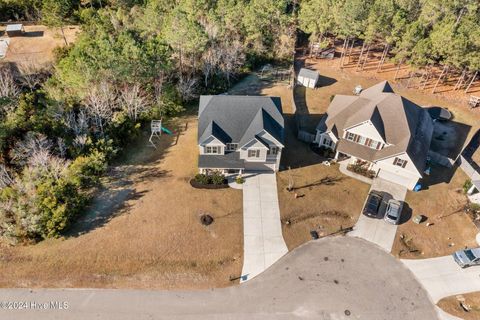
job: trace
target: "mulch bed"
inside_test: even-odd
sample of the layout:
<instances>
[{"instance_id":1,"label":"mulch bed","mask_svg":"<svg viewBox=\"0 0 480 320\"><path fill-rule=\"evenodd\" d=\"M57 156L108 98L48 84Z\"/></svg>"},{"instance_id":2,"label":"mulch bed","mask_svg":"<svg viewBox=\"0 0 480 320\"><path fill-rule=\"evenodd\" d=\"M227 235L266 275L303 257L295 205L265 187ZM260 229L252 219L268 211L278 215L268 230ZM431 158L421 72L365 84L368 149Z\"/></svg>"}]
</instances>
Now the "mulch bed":
<instances>
[{"instance_id":1,"label":"mulch bed","mask_svg":"<svg viewBox=\"0 0 480 320\"><path fill-rule=\"evenodd\" d=\"M220 185L210 184L202 184L198 182L193 179L190 180L190 184L193 188L200 189L224 189L229 188L228 181L227 179L224 180L224 184Z\"/></svg>"}]
</instances>

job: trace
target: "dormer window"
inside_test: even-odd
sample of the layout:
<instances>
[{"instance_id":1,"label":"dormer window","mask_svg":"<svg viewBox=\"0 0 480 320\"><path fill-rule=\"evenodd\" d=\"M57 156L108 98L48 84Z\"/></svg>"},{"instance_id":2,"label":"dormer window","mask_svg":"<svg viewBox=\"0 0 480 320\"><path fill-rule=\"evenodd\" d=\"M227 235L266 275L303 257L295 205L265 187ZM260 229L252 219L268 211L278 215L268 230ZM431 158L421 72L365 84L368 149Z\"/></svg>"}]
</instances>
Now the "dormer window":
<instances>
[{"instance_id":1,"label":"dormer window","mask_svg":"<svg viewBox=\"0 0 480 320\"><path fill-rule=\"evenodd\" d=\"M226 151L236 151L238 148L238 144L236 143L227 143L226 147Z\"/></svg>"},{"instance_id":2,"label":"dormer window","mask_svg":"<svg viewBox=\"0 0 480 320\"><path fill-rule=\"evenodd\" d=\"M221 147L219 146L207 146L204 148L205 154L220 154L221 152Z\"/></svg>"},{"instance_id":3,"label":"dormer window","mask_svg":"<svg viewBox=\"0 0 480 320\"><path fill-rule=\"evenodd\" d=\"M277 155L279 151L279 148L276 146L271 146L268 151L267 154L270 155Z\"/></svg>"},{"instance_id":4,"label":"dormer window","mask_svg":"<svg viewBox=\"0 0 480 320\"><path fill-rule=\"evenodd\" d=\"M401 159L397 157L394 160L393 164L397 166L399 166L403 168L405 168L407 164L408 161L406 160Z\"/></svg>"},{"instance_id":5,"label":"dormer window","mask_svg":"<svg viewBox=\"0 0 480 320\"><path fill-rule=\"evenodd\" d=\"M259 158L260 156L260 150L256 149L252 149L248 150L248 157L251 158Z\"/></svg>"}]
</instances>

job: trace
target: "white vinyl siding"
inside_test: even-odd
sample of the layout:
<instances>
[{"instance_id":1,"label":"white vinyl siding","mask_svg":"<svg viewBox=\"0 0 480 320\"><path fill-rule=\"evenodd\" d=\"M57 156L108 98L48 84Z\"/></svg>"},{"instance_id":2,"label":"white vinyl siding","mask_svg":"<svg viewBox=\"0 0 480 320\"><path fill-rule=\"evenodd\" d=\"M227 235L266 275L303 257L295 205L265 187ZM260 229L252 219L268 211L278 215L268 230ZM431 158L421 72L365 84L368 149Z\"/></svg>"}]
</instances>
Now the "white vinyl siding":
<instances>
[{"instance_id":1,"label":"white vinyl siding","mask_svg":"<svg viewBox=\"0 0 480 320\"><path fill-rule=\"evenodd\" d=\"M260 156L260 150L256 149L251 149L249 150L248 151L248 158L259 158Z\"/></svg>"}]
</instances>

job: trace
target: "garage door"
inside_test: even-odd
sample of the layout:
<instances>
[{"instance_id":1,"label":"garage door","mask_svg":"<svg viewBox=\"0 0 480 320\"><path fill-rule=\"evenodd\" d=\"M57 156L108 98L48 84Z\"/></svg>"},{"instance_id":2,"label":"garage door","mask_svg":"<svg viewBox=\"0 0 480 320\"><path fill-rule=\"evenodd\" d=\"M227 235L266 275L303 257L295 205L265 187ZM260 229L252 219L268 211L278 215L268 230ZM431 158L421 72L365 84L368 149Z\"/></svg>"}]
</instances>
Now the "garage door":
<instances>
[{"instance_id":1,"label":"garage door","mask_svg":"<svg viewBox=\"0 0 480 320\"><path fill-rule=\"evenodd\" d=\"M388 181L394 182L394 183L405 186L409 189L413 189L418 179L416 177L408 176L407 177L398 175L392 172L386 171L381 169L378 174L378 177Z\"/></svg>"}]
</instances>

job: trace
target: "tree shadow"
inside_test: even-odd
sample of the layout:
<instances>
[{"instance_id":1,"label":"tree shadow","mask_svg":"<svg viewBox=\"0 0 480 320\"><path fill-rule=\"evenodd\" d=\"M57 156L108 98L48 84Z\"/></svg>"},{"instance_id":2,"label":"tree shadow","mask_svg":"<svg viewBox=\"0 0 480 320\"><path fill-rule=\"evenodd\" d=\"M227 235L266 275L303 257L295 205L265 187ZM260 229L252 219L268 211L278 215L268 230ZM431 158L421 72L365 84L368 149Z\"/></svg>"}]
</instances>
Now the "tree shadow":
<instances>
[{"instance_id":1,"label":"tree shadow","mask_svg":"<svg viewBox=\"0 0 480 320\"><path fill-rule=\"evenodd\" d=\"M434 130L430 147L431 150L437 153L450 159L456 159L460 154L464 146L468 136L472 127L466 124L454 121L435 121L434 126Z\"/></svg>"},{"instance_id":2,"label":"tree shadow","mask_svg":"<svg viewBox=\"0 0 480 320\"><path fill-rule=\"evenodd\" d=\"M148 145L149 132L144 132L144 134L124 149L129 151L118 157L106 175L104 183L98 189L95 196L89 205L85 210L85 214L80 216L65 233L65 237L77 237L103 226L111 220L128 212L132 206L130 202L141 199L149 190L137 191L136 183L150 181L169 177L169 171L160 168L159 164L165 156L169 148L174 145L177 138L175 135L162 135L158 142L156 149ZM178 137L182 133L178 128Z\"/></svg>"},{"instance_id":3,"label":"tree shadow","mask_svg":"<svg viewBox=\"0 0 480 320\"><path fill-rule=\"evenodd\" d=\"M398 225L401 225L406 223L411 219L413 214L413 210L409 205L409 204L403 201L403 206L402 211Z\"/></svg>"}]
</instances>

